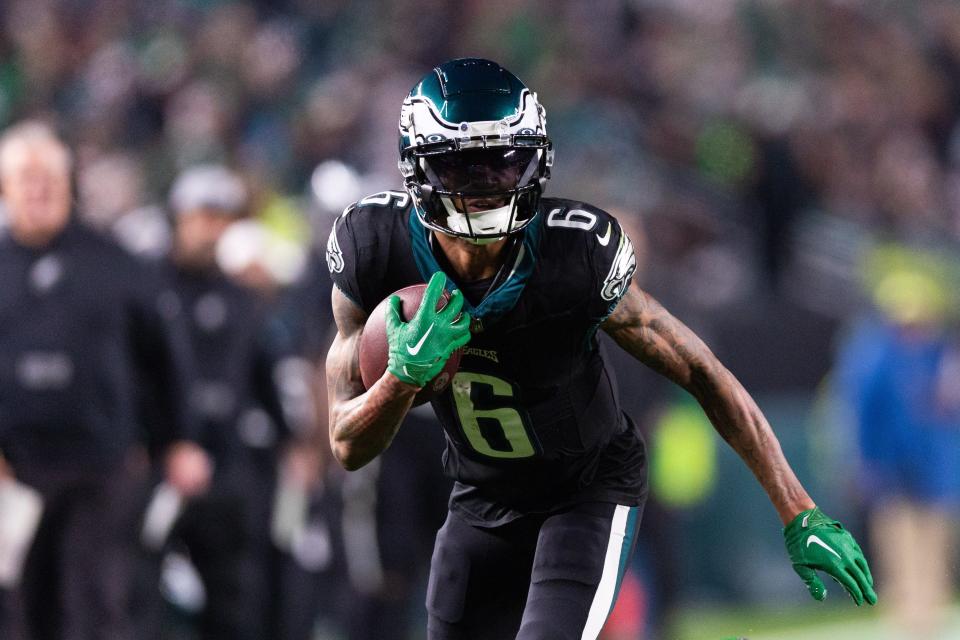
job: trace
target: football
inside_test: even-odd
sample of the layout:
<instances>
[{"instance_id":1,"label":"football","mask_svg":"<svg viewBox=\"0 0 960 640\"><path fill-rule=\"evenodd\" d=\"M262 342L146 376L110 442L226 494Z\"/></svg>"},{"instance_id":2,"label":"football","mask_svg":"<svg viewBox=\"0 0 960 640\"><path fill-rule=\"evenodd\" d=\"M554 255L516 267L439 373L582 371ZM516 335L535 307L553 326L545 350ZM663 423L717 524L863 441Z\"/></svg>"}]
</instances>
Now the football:
<instances>
[{"instance_id":1,"label":"football","mask_svg":"<svg viewBox=\"0 0 960 640\"><path fill-rule=\"evenodd\" d=\"M361 336L359 362L363 384L368 389L380 378L386 370L388 359L388 345L386 333L386 312L389 296L378 304L367 320ZM415 406L429 401L448 387L459 366L461 349L453 351L441 372L419 391L414 400ZM416 284L401 289L393 293L401 298L401 318L407 322L418 310L427 284ZM450 296L445 291L437 308L443 308Z\"/></svg>"}]
</instances>

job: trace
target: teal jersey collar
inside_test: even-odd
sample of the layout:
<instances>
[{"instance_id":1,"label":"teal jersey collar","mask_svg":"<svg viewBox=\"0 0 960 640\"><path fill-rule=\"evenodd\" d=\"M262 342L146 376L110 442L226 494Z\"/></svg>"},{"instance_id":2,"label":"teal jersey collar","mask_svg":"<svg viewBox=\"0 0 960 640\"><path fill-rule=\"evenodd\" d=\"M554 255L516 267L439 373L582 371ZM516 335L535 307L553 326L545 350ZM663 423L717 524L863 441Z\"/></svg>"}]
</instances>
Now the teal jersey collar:
<instances>
[{"instance_id":1,"label":"teal jersey collar","mask_svg":"<svg viewBox=\"0 0 960 640\"><path fill-rule=\"evenodd\" d=\"M537 219L532 221L519 232L523 236L521 248L516 257L510 273L506 279L475 306L464 298L464 305L473 318L481 320L485 324L492 323L510 311L516 304L534 268L541 232L541 221ZM430 231L420 223L415 206L411 208L408 225L414 259L419 272L425 282L429 280L432 274L442 270L430 246L429 235ZM446 289L452 291L458 288L455 282L447 275Z\"/></svg>"}]
</instances>

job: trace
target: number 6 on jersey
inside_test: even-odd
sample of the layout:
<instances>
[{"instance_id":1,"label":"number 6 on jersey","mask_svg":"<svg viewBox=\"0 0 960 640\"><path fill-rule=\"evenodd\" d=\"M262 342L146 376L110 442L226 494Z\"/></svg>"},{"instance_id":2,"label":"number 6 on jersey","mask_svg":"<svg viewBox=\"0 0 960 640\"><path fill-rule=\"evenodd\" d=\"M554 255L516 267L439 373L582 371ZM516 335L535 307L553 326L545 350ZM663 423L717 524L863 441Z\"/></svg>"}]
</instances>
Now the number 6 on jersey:
<instances>
[{"instance_id":1,"label":"number 6 on jersey","mask_svg":"<svg viewBox=\"0 0 960 640\"><path fill-rule=\"evenodd\" d=\"M479 453L493 458L510 459L527 458L535 455L537 451L521 413L512 404L514 389L510 383L494 376L464 371L459 371L454 376L451 387L461 427L471 447Z\"/></svg>"}]
</instances>

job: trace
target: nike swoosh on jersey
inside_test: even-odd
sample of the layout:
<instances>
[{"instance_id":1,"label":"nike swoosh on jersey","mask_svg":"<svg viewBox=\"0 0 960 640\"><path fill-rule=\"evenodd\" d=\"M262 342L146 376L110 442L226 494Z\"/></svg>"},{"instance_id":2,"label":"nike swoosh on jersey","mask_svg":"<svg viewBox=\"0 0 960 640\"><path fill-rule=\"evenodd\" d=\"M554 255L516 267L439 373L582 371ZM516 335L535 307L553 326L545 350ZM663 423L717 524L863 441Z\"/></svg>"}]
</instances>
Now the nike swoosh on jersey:
<instances>
[{"instance_id":1,"label":"nike swoosh on jersey","mask_svg":"<svg viewBox=\"0 0 960 640\"><path fill-rule=\"evenodd\" d=\"M408 344L406 347L409 354L415 356L418 354L426 340L431 331L435 324L431 324L427 330L416 344L412 346Z\"/></svg>"},{"instance_id":2,"label":"nike swoosh on jersey","mask_svg":"<svg viewBox=\"0 0 960 640\"><path fill-rule=\"evenodd\" d=\"M840 554L830 547L817 536L815 535L810 535L807 539L806 545L808 548L812 542L822 547L835 555L836 557L841 558Z\"/></svg>"},{"instance_id":3,"label":"nike swoosh on jersey","mask_svg":"<svg viewBox=\"0 0 960 640\"><path fill-rule=\"evenodd\" d=\"M602 238L599 234L595 234L597 238L599 243L603 246L607 246L610 240L612 227L612 223L608 221L608 226L606 231Z\"/></svg>"},{"instance_id":4,"label":"nike swoosh on jersey","mask_svg":"<svg viewBox=\"0 0 960 640\"><path fill-rule=\"evenodd\" d=\"M806 514L802 520L802 528L806 528L808 525L808 521L811 514Z\"/></svg>"}]
</instances>

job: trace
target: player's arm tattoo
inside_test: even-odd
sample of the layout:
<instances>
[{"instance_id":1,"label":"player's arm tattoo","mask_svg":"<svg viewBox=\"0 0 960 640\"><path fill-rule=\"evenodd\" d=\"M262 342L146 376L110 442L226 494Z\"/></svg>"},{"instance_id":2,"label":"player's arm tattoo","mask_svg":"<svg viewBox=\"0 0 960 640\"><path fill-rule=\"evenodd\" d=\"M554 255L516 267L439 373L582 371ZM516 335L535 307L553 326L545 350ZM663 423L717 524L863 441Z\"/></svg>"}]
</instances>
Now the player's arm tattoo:
<instances>
[{"instance_id":1,"label":"player's arm tattoo","mask_svg":"<svg viewBox=\"0 0 960 640\"><path fill-rule=\"evenodd\" d=\"M326 358L326 373L329 413L329 431L331 448L338 461L348 470L355 470L367 464L389 446L399 426L410 407L417 388L402 382L392 375L386 374L367 391L363 385L359 364L360 339L367 315L334 286L332 297L333 309L337 332Z\"/></svg>"},{"instance_id":2,"label":"player's arm tattoo","mask_svg":"<svg viewBox=\"0 0 960 640\"><path fill-rule=\"evenodd\" d=\"M603 329L623 348L639 360L684 388L695 397L718 432L745 461L766 491L785 524L801 511L815 506L787 462L775 435L756 403L740 383L719 361L701 339L650 296L633 285L603 325Z\"/></svg>"}]
</instances>

